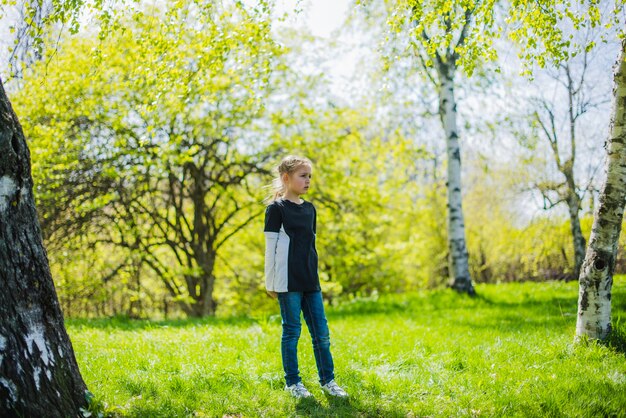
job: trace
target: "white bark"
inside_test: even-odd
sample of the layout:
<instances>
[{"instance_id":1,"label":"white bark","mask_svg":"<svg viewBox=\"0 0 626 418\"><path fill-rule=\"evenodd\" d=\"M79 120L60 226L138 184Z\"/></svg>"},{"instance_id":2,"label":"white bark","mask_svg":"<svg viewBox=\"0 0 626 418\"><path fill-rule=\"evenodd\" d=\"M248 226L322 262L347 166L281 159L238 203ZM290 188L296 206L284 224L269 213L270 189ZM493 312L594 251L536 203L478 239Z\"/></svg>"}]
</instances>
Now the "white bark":
<instances>
[{"instance_id":1,"label":"white bark","mask_svg":"<svg viewBox=\"0 0 626 418\"><path fill-rule=\"evenodd\" d=\"M599 196L599 203L596 210L589 244L579 279L578 315L576 329L576 339L586 336L593 339L605 339L611 331L611 288L619 235L620 234L626 196L626 52L626 42L623 42L621 52L614 76L614 100L609 138L606 144L607 156L605 167L606 177Z\"/></svg>"},{"instance_id":2,"label":"white bark","mask_svg":"<svg viewBox=\"0 0 626 418\"><path fill-rule=\"evenodd\" d=\"M461 157L457 123L458 113L457 113L453 78L448 74L455 70L446 67L443 63L439 66L448 71L440 71L439 111L446 139L447 149L447 182L448 214L448 240L450 256L450 272L453 280L452 287L459 291L471 294L475 294L469 271L468 253L466 245L464 219L462 207L461 166Z\"/></svg>"},{"instance_id":3,"label":"white bark","mask_svg":"<svg viewBox=\"0 0 626 418\"><path fill-rule=\"evenodd\" d=\"M15 195L16 189L16 184L13 179L8 176L3 176L0 180L0 215L5 212L9 204L11 198Z\"/></svg>"}]
</instances>

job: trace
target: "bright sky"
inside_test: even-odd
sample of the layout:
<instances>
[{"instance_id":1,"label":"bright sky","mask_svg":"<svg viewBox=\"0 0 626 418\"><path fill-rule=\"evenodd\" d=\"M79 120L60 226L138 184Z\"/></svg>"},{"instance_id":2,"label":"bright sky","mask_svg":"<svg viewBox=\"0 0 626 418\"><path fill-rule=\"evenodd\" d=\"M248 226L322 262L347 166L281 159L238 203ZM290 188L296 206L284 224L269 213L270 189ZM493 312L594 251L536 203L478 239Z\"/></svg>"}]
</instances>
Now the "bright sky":
<instances>
[{"instance_id":1,"label":"bright sky","mask_svg":"<svg viewBox=\"0 0 626 418\"><path fill-rule=\"evenodd\" d=\"M303 0L296 2L292 0L277 0L277 9L281 12L287 12L291 17L287 23L297 26L302 25L308 27L313 35L327 38L331 35L332 31L338 28L344 21L347 15L348 8L355 0ZM303 11L297 14L294 11L298 9Z\"/></svg>"},{"instance_id":2,"label":"bright sky","mask_svg":"<svg viewBox=\"0 0 626 418\"><path fill-rule=\"evenodd\" d=\"M340 30L355 6L356 0L276 0L276 9L277 15L288 15L284 22L276 22L274 27L286 26L303 30L322 40L322 44L312 44L308 52L316 57L311 61L317 66L316 70L325 74L334 95L340 97L349 102L356 97L358 92L367 87L363 85L363 73L358 67L363 61L364 54L372 53L370 49L364 50L362 46L363 34L351 33ZM333 44L326 47L322 46L324 41Z\"/></svg>"}]
</instances>

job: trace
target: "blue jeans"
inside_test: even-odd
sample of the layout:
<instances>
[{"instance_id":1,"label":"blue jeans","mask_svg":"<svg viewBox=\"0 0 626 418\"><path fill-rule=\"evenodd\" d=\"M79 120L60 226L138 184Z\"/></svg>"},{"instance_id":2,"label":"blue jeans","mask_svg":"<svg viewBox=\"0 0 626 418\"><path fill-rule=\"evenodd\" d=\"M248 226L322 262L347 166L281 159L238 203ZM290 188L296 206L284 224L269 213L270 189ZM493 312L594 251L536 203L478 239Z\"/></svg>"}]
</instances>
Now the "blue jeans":
<instances>
[{"instance_id":1,"label":"blue jeans","mask_svg":"<svg viewBox=\"0 0 626 418\"><path fill-rule=\"evenodd\" d=\"M294 292L278 293L278 298L282 319L282 330L281 349L283 365L285 373L286 384L290 386L301 381L298 367L297 346L301 331L300 311L302 311L312 339L313 349L317 367L320 383L324 385L334 379L334 368L333 361L330 351L330 342L328 325L325 315L321 292Z\"/></svg>"}]
</instances>

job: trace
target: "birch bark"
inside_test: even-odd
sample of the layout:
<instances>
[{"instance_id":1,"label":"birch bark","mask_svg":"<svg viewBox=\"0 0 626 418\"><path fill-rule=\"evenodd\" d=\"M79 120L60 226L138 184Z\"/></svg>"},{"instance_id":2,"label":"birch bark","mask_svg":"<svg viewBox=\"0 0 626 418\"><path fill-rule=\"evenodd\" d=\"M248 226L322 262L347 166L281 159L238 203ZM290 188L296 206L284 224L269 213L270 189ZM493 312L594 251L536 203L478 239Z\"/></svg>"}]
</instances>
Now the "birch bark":
<instances>
[{"instance_id":1,"label":"birch bark","mask_svg":"<svg viewBox=\"0 0 626 418\"><path fill-rule=\"evenodd\" d=\"M438 71L440 80L439 99L439 112L446 139L447 159L447 189L448 241L450 258L451 287L458 291L474 295L475 293L469 270L469 257L466 244L464 220L462 205L461 168L461 157L457 121L458 116L454 90L453 70L449 66L454 64L440 62Z\"/></svg>"},{"instance_id":2,"label":"birch bark","mask_svg":"<svg viewBox=\"0 0 626 418\"><path fill-rule=\"evenodd\" d=\"M589 243L579 279L578 315L576 329L576 339L586 336L593 339L605 339L611 331L611 292L618 241L621 228L626 196L626 58L626 41L623 41L614 77L614 95L609 137L606 144L607 154L605 165L605 179L600 191L599 201L596 210Z\"/></svg>"}]
</instances>

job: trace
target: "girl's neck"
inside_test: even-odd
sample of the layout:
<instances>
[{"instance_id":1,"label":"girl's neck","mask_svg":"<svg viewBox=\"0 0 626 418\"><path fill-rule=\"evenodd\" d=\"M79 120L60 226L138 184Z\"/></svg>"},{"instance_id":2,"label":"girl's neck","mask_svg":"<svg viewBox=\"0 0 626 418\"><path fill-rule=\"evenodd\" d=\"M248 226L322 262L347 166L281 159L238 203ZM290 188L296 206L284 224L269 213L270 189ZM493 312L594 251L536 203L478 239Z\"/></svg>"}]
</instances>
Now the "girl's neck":
<instances>
[{"instance_id":1,"label":"girl's neck","mask_svg":"<svg viewBox=\"0 0 626 418\"><path fill-rule=\"evenodd\" d=\"M303 203L303 199L300 198L300 195L299 195L288 190L282 197L283 199L288 200L294 203L300 204Z\"/></svg>"}]
</instances>

